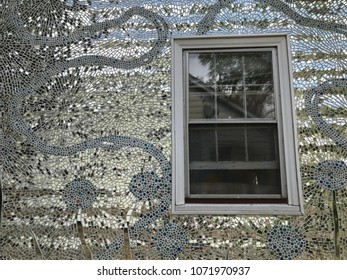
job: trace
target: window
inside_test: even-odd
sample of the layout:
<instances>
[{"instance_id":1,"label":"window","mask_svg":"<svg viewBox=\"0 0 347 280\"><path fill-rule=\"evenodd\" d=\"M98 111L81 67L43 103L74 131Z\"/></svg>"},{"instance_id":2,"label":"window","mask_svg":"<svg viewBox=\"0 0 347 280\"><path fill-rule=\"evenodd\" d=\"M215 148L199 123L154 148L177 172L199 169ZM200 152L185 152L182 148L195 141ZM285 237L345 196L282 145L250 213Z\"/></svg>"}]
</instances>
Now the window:
<instances>
[{"instance_id":1,"label":"window","mask_svg":"<svg viewBox=\"0 0 347 280\"><path fill-rule=\"evenodd\" d=\"M172 42L173 60L173 173L173 214L289 214L296 215L303 214L297 151L294 105L288 34L267 34L247 36L192 37L174 38Z\"/></svg>"}]
</instances>

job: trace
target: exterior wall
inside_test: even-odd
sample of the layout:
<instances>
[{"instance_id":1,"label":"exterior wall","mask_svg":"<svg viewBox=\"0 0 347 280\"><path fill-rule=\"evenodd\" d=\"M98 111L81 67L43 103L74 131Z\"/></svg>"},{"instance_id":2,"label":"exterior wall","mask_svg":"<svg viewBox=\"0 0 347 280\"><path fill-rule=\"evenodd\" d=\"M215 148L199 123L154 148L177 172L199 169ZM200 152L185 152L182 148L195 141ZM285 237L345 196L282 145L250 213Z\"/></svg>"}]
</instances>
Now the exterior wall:
<instances>
[{"instance_id":1,"label":"exterior wall","mask_svg":"<svg viewBox=\"0 0 347 280\"><path fill-rule=\"evenodd\" d=\"M7 0L0 3L0 25L1 35L0 58L1 89L0 166L1 211L0 254L1 259L274 259L347 259L347 199L346 132L347 94L346 90L347 42L347 2L343 0L323 1L285 0L153 0L143 1L131 0L109 1L105 0L71 1L58 0L42 1ZM291 38L302 181L305 205L305 216L171 216L171 58L170 39L173 35L273 33L288 32Z\"/></svg>"}]
</instances>

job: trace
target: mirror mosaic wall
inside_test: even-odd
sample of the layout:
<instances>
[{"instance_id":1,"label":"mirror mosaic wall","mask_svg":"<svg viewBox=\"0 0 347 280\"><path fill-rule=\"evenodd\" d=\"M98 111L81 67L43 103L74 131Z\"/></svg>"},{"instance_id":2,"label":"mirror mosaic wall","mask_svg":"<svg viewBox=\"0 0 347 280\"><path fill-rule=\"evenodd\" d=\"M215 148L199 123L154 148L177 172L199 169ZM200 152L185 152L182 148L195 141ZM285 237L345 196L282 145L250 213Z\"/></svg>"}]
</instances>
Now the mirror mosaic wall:
<instances>
[{"instance_id":1,"label":"mirror mosaic wall","mask_svg":"<svg viewBox=\"0 0 347 280\"><path fill-rule=\"evenodd\" d=\"M347 105L347 0L148 0L5 0L0 3L0 191L1 196L0 259L347 259L347 132L346 127ZM176 35L231 34L250 34L288 32L291 39L302 182L305 207L305 216L175 216L170 214L171 196L171 37Z\"/></svg>"}]
</instances>

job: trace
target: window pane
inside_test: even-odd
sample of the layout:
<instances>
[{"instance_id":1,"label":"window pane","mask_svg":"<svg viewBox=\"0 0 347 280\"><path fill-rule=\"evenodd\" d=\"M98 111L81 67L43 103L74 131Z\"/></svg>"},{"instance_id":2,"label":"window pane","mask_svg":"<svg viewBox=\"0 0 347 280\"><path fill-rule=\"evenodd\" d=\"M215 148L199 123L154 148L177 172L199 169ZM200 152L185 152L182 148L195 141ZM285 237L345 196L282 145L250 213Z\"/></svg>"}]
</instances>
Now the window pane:
<instances>
[{"instance_id":1,"label":"window pane","mask_svg":"<svg viewBox=\"0 0 347 280\"><path fill-rule=\"evenodd\" d=\"M190 161L216 161L216 142L215 137L216 139L214 127L209 125L198 125L189 128L189 155Z\"/></svg>"},{"instance_id":2,"label":"window pane","mask_svg":"<svg viewBox=\"0 0 347 280\"><path fill-rule=\"evenodd\" d=\"M216 84L219 90L223 90L225 87L231 89L232 87L234 88L239 85L242 86L243 82L244 74L244 61L243 56L248 53L229 52L213 52L214 64L214 68L216 80Z\"/></svg>"},{"instance_id":3,"label":"window pane","mask_svg":"<svg viewBox=\"0 0 347 280\"><path fill-rule=\"evenodd\" d=\"M255 170L190 170L190 193L193 194L228 195L226 194L245 195L268 194L281 194L280 173L280 169L275 169L271 170L267 169L259 169Z\"/></svg>"},{"instance_id":4,"label":"window pane","mask_svg":"<svg viewBox=\"0 0 347 280\"><path fill-rule=\"evenodd\" d=\"M265 126L249 125L247 127L247 141L248 161L272 161L276 160L276 154L278 154L276 125L274 124Z\"/></svg>"},{"instance_id":5,"label":"window pane","mask_svg":"<svg viewBox=\"0 0 347 280\"><path fill-rule=\"evenodd\" d=\"M272 86L256 85L257 86L249 85L247 88L246 93L247 115L248 118L260 118L275 119L275 114L274 93L272 90Z\"/></svg>"},{"instance_id":6,"label":"window pane","mask_svg":"<svg viewBox=\"0 0 347 280\"><path fill-rule=\"evenodd\" d=\"M202 92L190 92L189 97L189 119L208 119L215 118L215 100L214 96L208 93L204 92L200 91Z\"/></svg>"},{"instance_id":7,"label":"window pane","mask_svg":"<svg viewBox=\"0 0 347 280\"><path fill-rule=\"evenodd\" d=\"M214 66L213 52L203 53L196 53L190 52L188 55L188 60L189 76L193 77L197 79L203 83L205 85L214 85L215 77L214 79L214 74L215 74L213 70L215 65Z\"/></svg>"},{"instance_id":8,"label":"window pane","mask_svg":"<svg viewBox=\"0 0 347 280\"><path fill-rule=\"evenodd\" d=\"M230 126L226 125L222 125L217 127L218 135L217 133L218 139L218 161L246 161L246 152L245 129L245 125L236 125Z\"/></svg>"},{"instance_id":9,"label":"window pane","mask_svg":"<svg viewBox=\"0 0 347 280\"><path fill-rule=\"evenodd\" d=\"M245 116L245 112L244 105L245 107L244 96L244 89L241 85L241 87L237 87L234 91L227 92L229 91L224 91L218 92L217 99L217 118L219 119L242 118Z\"/></svg>"},{"instance_id":10,"label":"window pane","mask_svg":"<svg viewBox=\"0 0 347 280\"><path fill-rule=\"evenodd\" d=\"M250 85L259 84L257 85L271 84L273 83L272 64L272 51L263 51L261 52L254 52L244 53L244 76L246 85Z\"/></svg>"},{"instance_id":11,"label":"window pane","mask_svg":"<svg viewBox=\"0 0 347 280\"><path fill-rule=\"evenodd\" d=\"M215 62L216 81L217 103L217 118L221 119L240 118L245 118L245 100L243 72L243 53L231 52L214 52Z\"/></svg>"},{"instance_id":12,"label":"window pane","mask_svg":"<svg viewBox=\"0 0 347 280\"><path fill-rule=\"evenodd\" d=\"M190 119L208 119L216 117L215 106L215 83L214 72L210 70L214 67L213 62L212 53L189 53L188 63L189 71L189 116Z\"/></svg>"},{"instance_id":13,"label":"window pane","mask_svg":"<svg viewBox=\"0 0 347 280\"><path fill-rule=\"evenodd\" d=\"M247 117L252 118L268 118L275 119L275 106L273 84L272 55L270 51L264 52L246 53L244 57L245 69L245 84Z\"/></svg>"}]
</instances>

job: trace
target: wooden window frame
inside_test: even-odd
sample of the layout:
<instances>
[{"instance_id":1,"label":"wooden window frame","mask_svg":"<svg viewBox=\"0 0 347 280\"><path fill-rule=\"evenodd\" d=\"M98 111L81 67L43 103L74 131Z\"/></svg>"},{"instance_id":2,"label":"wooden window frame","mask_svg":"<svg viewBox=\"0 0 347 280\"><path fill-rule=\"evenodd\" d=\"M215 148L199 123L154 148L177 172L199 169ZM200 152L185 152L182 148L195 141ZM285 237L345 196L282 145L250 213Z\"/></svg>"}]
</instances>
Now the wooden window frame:
<instances>
[{"instance_id":1,"label":"wooden window frame","mask_svg":"<svg viewBox=\"0 0 347 280\"><path fill-rule=\"evenodd\" d=\"M235 214L294 215L303 215L303 208L297 144L294 94L293 93L289 35L285 33L276 34L217 36L203 36L173 37L172 42L172 83L173 95L172 118L172 135L173 151L172 155L173 169L173 185L172 210L173 214ZM276 104L278 131L280 135L281 170L282 192L286 194L286 199L280 199L276 200L269 198L260 199L256 204L249 197L239 198L219 199L214 197L209 200L207 196L199 200L187 198L188 180L187 174L189 166L187 160L187 121L186 90L187 82L183 74L185 72L184 55L188 50L203 51L223 49L240 51L254 48L269 49L275 50L276 54L273 64L274 80L276 80L277 88Z\"/></svg>"}]
</instances>

